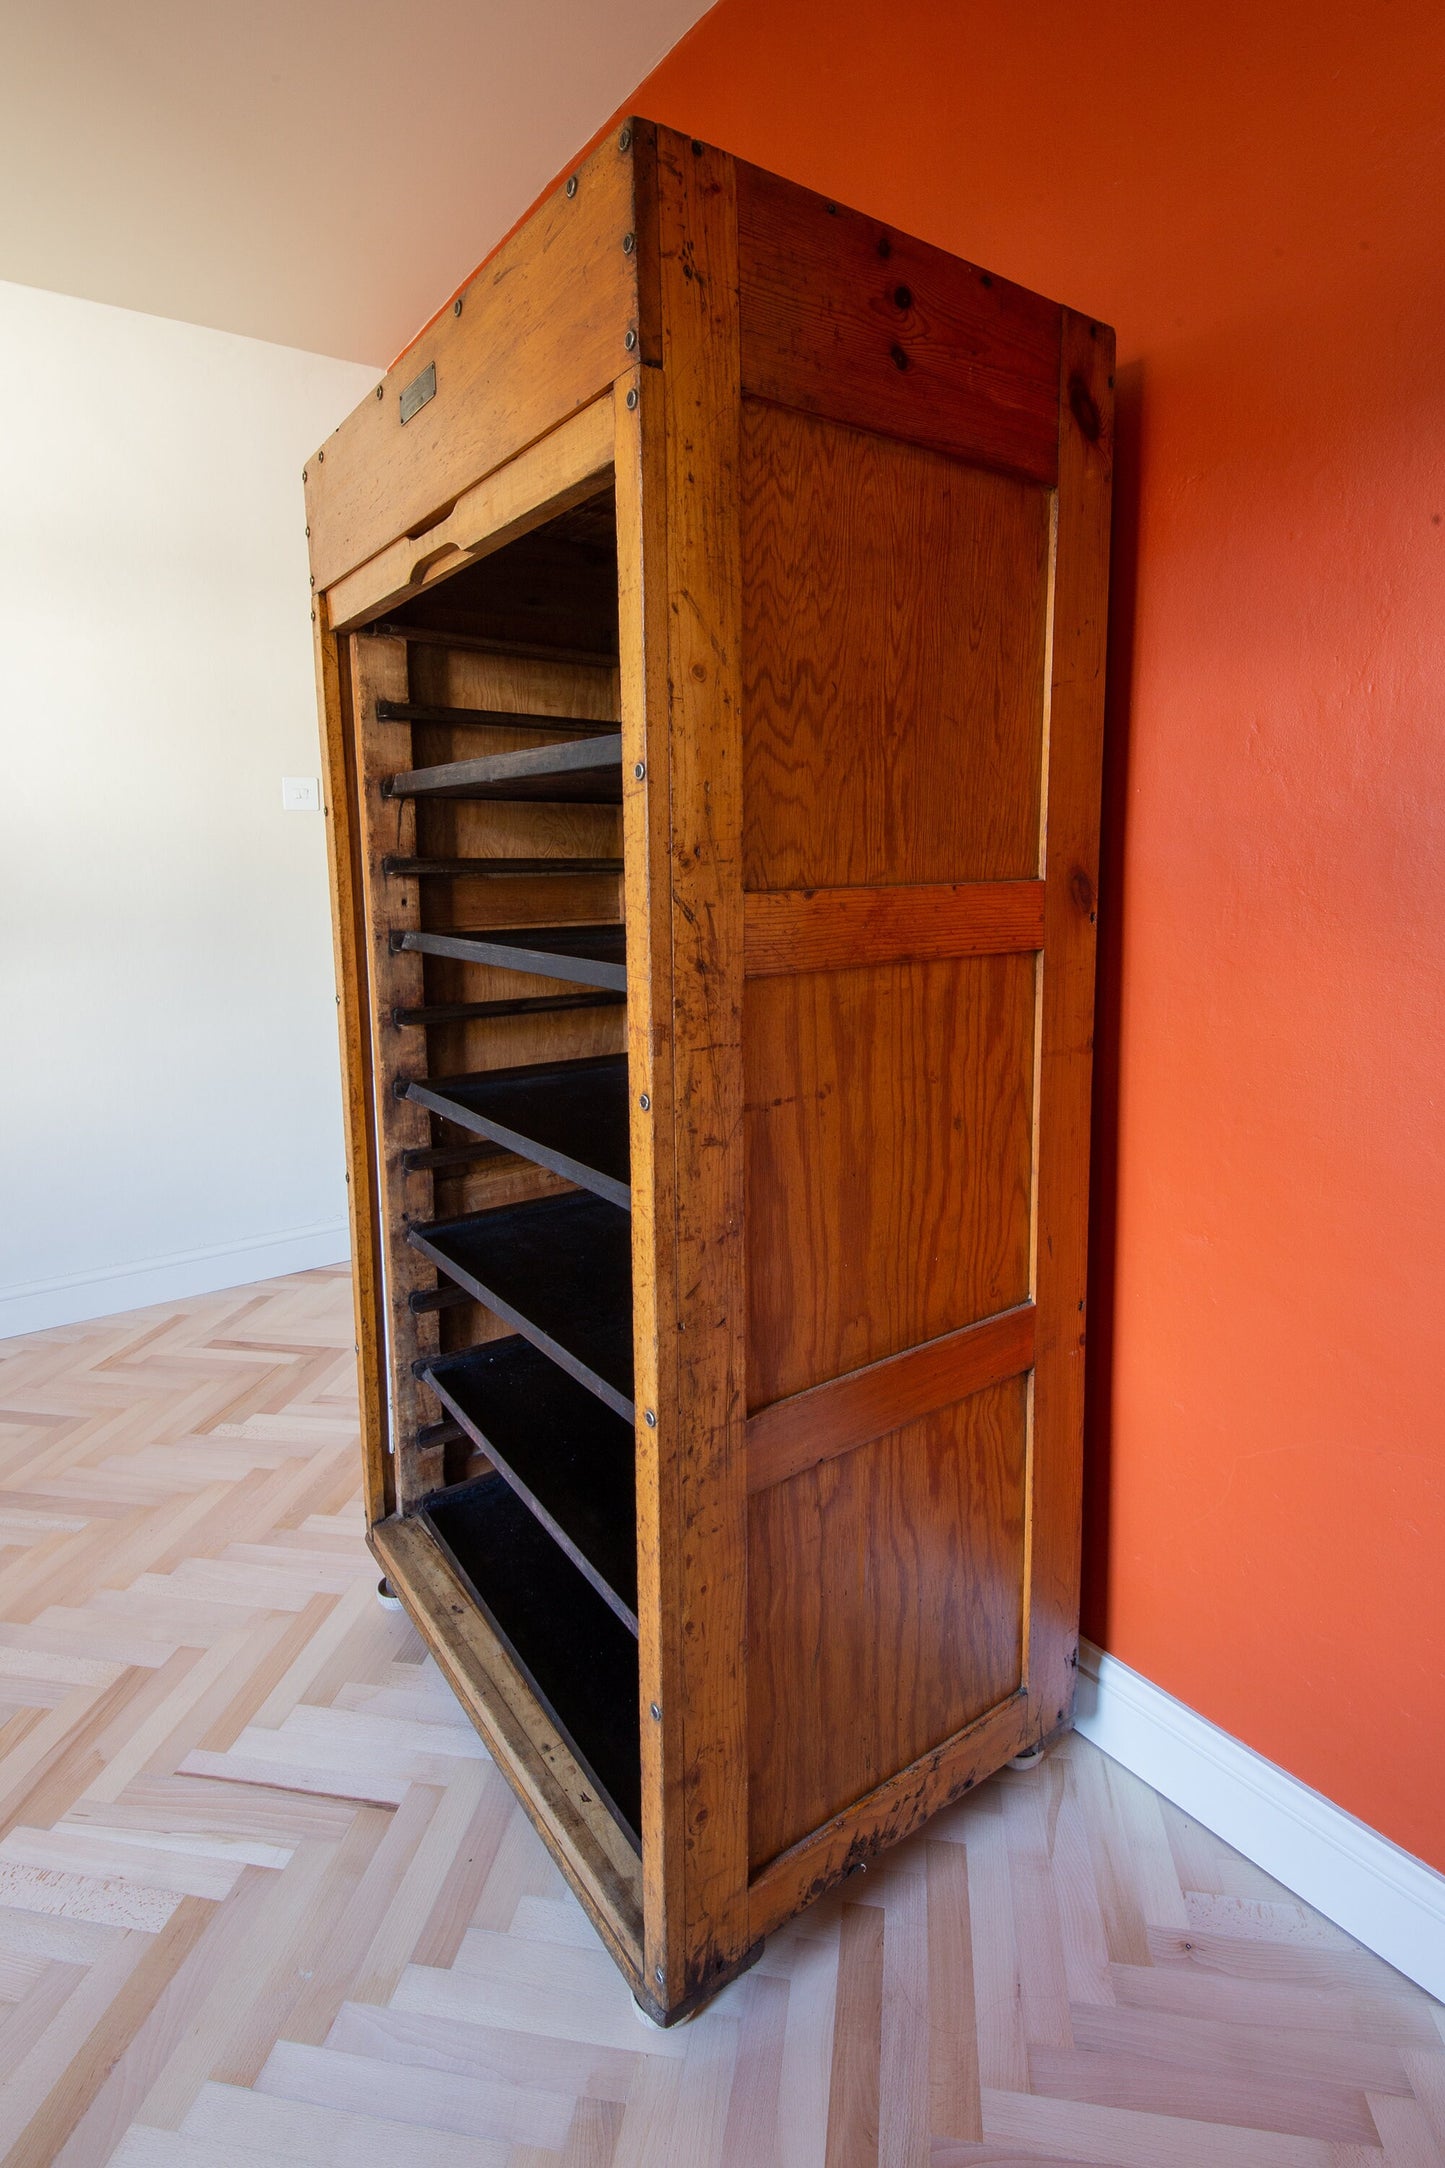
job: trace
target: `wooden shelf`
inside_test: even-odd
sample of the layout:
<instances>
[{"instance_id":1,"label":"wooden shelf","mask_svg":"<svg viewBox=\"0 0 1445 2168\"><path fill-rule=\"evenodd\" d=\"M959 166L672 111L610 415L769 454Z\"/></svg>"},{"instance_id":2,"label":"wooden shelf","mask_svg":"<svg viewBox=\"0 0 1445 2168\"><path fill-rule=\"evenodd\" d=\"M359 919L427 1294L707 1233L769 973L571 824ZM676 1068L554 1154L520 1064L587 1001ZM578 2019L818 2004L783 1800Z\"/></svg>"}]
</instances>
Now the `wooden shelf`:
<instances>
[{"instance_id":1,"label":"wooden shelf","mask_svg":"<svg viewBox=\"0 0 1445 2168\"><path fill-rule=\"evenodd\" d=\"M449 957L626 992L625 933L621 923L510 928L411 930L394 937L396 950Z\"/></svg>"},{"instance_id":2,"label":"wooden shelf","mask_svg":"<svg viewBox=\"0 0 1445 2168\"><path fill-rule=\"evenodd\" d=\"M528 801L619 805L621 801L621 735L615 732L606 736L586 738L392 774L384 783L383 794L389 797L455 798L496 801Z\"/></svg>"},{"instance_id":3,"label":"wooden shelf","mask_svg":"<svg viewBox=\"0 0 1445 2168\"><path fill-rule=\"evenodd\" d=\"M405 1096L429 1110L563 1176L626 1210L630 1208L626 1056L601 1057L500 1069L475 1075L410 1081Z\"/></svg>"},{"instance_id":4,"label":"wooden shelf","mask_svg":"<svg viewBox=\"0 0 1445 2168\"><path fill-rule=\"evenodd\" d=\"M635 1516L635 1439L630 1427L522 1337L510 1337L456 1355L425 1362L420 1372L444 1407L505 1478L632 1633L636 1634L637 1544Z\"/></svg>"},{"instance_id":5,"label":"wooden shelf","mask_svg":"<svg viewBox=\"0 0 1445 2168\"><path fill-rule=\"evenodd\" d=\"M422 1515L470 1588L486 1618L636 1851L640 1851L640 1748L638 1646L631 1633L500 1474L430 1498Z\"/></svg>"},{"instance_id":6,"label":"wooden shelf","mask_svg":"<svg viewBox=\"0 0 1445 2168\"><path fill-rule=\"evenodd\" d=\"M571 1193L412 1228L408 1239L446 1275L534 1343L629 1423L634 1422L631 1298L631 1215L595 1196Z\"/></svg>"},{"instance_id":7,"label":"wooden shelf","mask_svg":"<svg viewBox=\"0 0 1445 2168\"><path fill-rule=\"evenodd\" d=\"M393 1007L390 1022L397 1028L424 1028L431 1025L523 1015L532 1015L621 1005L626 997L621 992L604 991L582 994L507 998L488 1001L424 1004L414 1008Z\"/></svg>"},{"instance_id":8,"label":"wooden shelf","mask_svg":"<svg viewBox=\"0 0 1445 2168\"><path fill-rule=\"evenodd\" d=\"M502 856L432 859L386 855L381 861L381 871L389 878L458 880L517 878L574 878L580 875L622 875L624 862L619 858L527 858Z\"/></svg>"},{"instance_id":9,"label":"wooden shelf","mask_svg":"<svg viewBox=\"0 0 1445 2168\"><path fill-rule=\"evenodd\" d=\"M597 737L616 732L616 723L509 710L474 708L382 699L377 702L377 717L380 722L398 722L447 727L479 727L551 733L561 730Z\"/></svg>"}]
</instances>

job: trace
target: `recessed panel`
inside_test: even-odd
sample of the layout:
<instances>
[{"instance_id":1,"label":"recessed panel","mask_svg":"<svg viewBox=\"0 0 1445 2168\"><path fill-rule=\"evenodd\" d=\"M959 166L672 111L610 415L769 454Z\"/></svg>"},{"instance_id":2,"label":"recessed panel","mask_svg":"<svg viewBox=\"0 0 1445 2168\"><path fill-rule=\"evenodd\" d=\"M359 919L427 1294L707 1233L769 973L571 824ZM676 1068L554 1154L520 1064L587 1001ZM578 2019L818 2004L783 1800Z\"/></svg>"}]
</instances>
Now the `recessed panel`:
<instances>
[{"instance_id":1,"label":"recessed panel","mask_svg":"<svg viewBox=\"0 0 1445 2168\"><path fill-rule=\"evenodd\" d=\"M744 990L744 1030L749 1408L760 1406L1009 1307L1028 1295L1035 958L1012 955L909 963L750 980Z\"/></svg>"},{"instance_id":2,"label":"recessed panel","mask_svg":"<svg viewBox=\"0 0 1445 2168\"><path fill-rule=\"evenodd\" d=\"M1005 1699L1020 1685L1024 1562L1024 1487L1027 1381L1022 1377L987 1389L752 1497L749 1513L749 1609L750 1863L757 1867Z\"/></svg>"},{"instance_id":3,"label":"recessed panel","mask_svg":"<svg viewBox=\"0 0 1445 2168\"><path fill-rule=\"evenodd\" d=\"M1038 870L1053 493L1044 486L754 401L746 401L742 437L744 880L750 889L1033 878Z\"/></svg>"}]
</instances>

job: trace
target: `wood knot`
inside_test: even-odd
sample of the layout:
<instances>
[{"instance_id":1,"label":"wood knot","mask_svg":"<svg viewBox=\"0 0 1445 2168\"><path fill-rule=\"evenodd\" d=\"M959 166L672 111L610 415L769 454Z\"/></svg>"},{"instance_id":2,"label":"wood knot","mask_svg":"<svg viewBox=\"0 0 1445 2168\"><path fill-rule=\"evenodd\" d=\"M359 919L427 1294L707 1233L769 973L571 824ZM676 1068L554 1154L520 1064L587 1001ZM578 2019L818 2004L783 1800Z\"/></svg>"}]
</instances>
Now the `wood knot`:
<instances>
[{"instance_id":1,"label":"wood knot","mask_svg":"<svg viewBox=\"0 0 1445 2168\"><path fill-rule=\"evenodd\" d=\"M1071 877L1070 884L1071 893L1081 912L1093 915L1095 894L1092 883L1087 873L1082 869L1076 869Z\"/></svg>"},{"instance_id":2,"label":"wood knot","mask_svg":"<svg viewBox=\"0 0 1445 2168\"><path fill-rule=\"evenodd\" d=\"M1068 391L1070 408L1081 431L1089 442L1098 443L1103 425L1098 407L1083 377L1075 371L1070 377Z\"/></svg>"}]
</instances>

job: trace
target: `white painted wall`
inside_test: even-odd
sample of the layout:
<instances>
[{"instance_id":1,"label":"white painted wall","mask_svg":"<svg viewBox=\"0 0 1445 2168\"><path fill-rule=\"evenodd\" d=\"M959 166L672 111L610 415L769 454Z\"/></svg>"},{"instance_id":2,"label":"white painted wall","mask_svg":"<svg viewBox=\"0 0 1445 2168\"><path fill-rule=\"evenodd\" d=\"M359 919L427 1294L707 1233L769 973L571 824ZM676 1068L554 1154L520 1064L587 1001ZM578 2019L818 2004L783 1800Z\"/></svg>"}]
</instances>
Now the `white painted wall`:
<instances>
[{"instance_id":1,"label":"white painted wall","mask_svg":"<svg viewBox=\"0 0 1445 2168\"><path fill-rule=\"evenodd\" d=\"M0 1335L77 1320L342 1258L346 1253L344 1172L322 816L281 811L280 777L318 772L301 481L302 461L377 379L375 369L18 286L0 284L0 1248Z\"/></svg>"}]
</instances>

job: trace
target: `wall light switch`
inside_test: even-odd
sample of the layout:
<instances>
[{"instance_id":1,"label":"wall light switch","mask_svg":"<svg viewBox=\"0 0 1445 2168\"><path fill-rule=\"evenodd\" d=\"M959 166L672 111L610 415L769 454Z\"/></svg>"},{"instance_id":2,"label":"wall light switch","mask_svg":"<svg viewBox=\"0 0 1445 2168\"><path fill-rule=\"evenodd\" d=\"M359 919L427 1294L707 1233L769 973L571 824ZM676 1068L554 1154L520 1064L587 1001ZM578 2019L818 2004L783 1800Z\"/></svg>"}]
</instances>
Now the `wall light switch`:
<instances>
[{"instance_id":1,"label":"wall light switch","mask_svg":"<svg viewBox=\"0 0 1445 2168\"><path fill-rule=\"evenodd\" d=\"M303 812L318 812L321 808L320 785L317 777L282 777L281 782L282 809L286 811Z\"/></svg>"}]
</instances>

